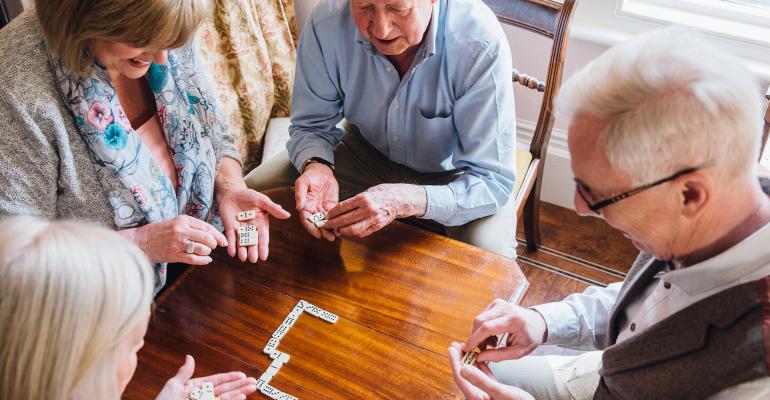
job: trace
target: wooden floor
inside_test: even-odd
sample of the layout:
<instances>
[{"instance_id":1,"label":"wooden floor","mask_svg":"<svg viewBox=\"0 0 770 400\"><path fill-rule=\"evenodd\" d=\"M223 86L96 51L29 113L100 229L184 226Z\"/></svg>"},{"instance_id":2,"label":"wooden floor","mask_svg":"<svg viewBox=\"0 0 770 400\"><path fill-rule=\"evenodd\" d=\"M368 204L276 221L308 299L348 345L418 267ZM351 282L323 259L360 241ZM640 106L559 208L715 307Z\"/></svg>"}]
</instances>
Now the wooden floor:
<instances>
[{"instance_id":1,"label":"wooden floor","mask_svg":"<svg viewBox=\"0 0 770 400\"><path fill-rule=\"evenodd\" d=\"M530 287L521 304L527 306L553 301L557 301L569 294L581 291L591 285L604 285L622 280L639 251L625 238L600 219L591 217L579 217L574 211L546 203L542 203L541 212L541 231L543 246L536 252L527 252L521 223L517 236L519 240L519 264L529 280Z\"/></svg>"}]
</instances>

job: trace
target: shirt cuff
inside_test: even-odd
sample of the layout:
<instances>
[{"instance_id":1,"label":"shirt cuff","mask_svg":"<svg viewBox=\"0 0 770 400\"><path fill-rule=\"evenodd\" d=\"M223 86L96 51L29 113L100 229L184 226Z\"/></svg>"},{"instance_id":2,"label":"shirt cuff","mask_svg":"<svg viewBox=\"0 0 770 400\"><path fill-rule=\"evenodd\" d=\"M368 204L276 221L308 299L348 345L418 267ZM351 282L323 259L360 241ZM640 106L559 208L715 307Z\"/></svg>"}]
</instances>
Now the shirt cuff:
<instances>
[{"instance_id":1,"label":"shirt cuff","mask_svg":"<svg viewBox=\"0 0 770 400\"><path fill-rule=\"evenodd\" d=\"M455 212L456 202L453 190L447 185L427 185L422 187L425 189L427 198L427 207L425 215L420 218L424 219L430 219L442 223L450 219Z\"/></svg>"},{"instance_id":2,"label":"shirt cuff","mask_svg":"<svg viewBox=\"0 0 770 400\"><path fill-rule=\"evenodd\" d=\"M320 158L334 165L334 157L333 150L320 147L314 147L312 148L307 148L292 157L292 162L295 167L300 174L303 172L302 168L305 162L311 158L315 157Z\"/></svg>"},{"instance_id":3,"label":"shirt cuff","mask_svg":"<svg viewBox=\"0 0 770 400\"><path fill-rule=\"evenodd\" d=\"M546 323L548 334L545 344L562 344L575 339L578 333L578 320L572 308L568 304L561 302L554 302L537 305L530 307L540 313L543 317Z\"/></svg>"}]
</instances>

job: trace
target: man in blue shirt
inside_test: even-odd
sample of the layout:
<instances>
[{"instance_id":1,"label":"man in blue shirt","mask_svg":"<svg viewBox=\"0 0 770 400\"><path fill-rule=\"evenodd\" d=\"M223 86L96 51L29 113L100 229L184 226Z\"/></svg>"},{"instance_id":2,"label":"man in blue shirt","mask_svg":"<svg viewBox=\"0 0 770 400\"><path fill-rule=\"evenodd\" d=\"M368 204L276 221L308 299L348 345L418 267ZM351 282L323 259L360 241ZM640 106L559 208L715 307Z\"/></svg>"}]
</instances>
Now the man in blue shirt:
<instances>
[{"instance_id":1,"label":"man in blue shirt","mask_svg":"<svg viewBox=\"0 0 770 400\"><path fill-rule=\"evenodd\" d=\"M311 235L332 240L339 235L367 236L398 218L417 217L444 234L506 256L515 257L515 213L512 192L515 180L515 117L511 73L511 55L505 35L492 12L478 0L319 0L303 31L299 42L288 151L252 171L246 178L249 187L263 189L294 184L298 210L306 217L320 211L328 212L326 226L319 228L305 218L300 218Z\"/></svg>"}]
</instances>

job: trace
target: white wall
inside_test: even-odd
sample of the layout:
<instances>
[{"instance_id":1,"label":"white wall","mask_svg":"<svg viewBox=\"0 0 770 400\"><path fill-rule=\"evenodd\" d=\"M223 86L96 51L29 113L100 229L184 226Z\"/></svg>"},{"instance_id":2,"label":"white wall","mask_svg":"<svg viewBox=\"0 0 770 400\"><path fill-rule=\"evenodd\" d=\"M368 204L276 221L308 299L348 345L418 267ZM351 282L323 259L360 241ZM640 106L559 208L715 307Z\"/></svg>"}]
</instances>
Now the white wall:
<instances>
[{"instance_id":1,"label":"white wall","mask_svg":"<svg viewBox=\"0 0 770 400\"><path fill-rule=\"evenodd\" d=\"M578 0L578 5L573 22L563 78L567 79L576 71L601 54L611 45L624 40L637 33L657 28L662 25L614 15L618 0ZM544 183L540 199L563 207L572 208L572 200L574 188L573 176L570 169L565 127L562 121L557 120L553 131L545 166ZM547 62L549 57L550 41L537 35L510 27L505 27L513 58L513 64L520 71L542 79L546 77ZM515 94L519 144L525 147L529 144L539 112L540 96L534 91L515 85ZM714 42L744 57L750 58L755 49L737 42L714 37ZM298 27L303 26L316 0L295 0ZM748 62L752 68L762 76L765 89L770 78L770 65L764 64L755 59ZM770 148L767 155L770 159Z\"/></svg>"}]
</instances>

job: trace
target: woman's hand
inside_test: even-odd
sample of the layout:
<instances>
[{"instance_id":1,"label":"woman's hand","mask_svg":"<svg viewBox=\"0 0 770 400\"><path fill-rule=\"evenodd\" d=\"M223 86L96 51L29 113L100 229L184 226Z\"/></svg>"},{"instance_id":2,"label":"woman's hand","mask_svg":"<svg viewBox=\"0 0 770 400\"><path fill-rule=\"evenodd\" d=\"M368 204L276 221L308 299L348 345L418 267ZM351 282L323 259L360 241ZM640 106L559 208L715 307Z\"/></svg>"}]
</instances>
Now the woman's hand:
<instances>
[{"instance_id":1,"label":"woman's hand","mask_svg":"<svg viewBox=\"0 0 770 400\"><path fill-rule=\"evenodd\" d=\"M203 221L187 215L181 215L168 220L148 224L141 227L125 231L133 233L133 240L145 253L153 263L183 263L193 265L205 265L211 263L213 259L208 255L219 246L227 246L227 240L224 235L211 225ZM185 252L193 241L191 254Z\"/></svg>"},{"instance_id":2,"label":"woman's hand","mask_svg":"<svg viewBox=\"0 0 770 400\"><path fill-rule=\"evenodd\" d=\"M156 400L186 400L194 388L201 387L204 382L213 382L215 395L219 396L220 400L245 400L247 395L256 391L256 379L247 377L243 372L234 372L222 373L205 377L190 379L194 373L195 363L192 356L187 355L184 364L179 370L176 375L166 382L161 392L156 398Z\"/></svg>"},{"instance_id":3,"label":"woman's hand","mask_svg":"<svg viewBox=\"0 0 770 400\"><path fill-rule=\"evenodd\" d=\"M268 214L279 219L288 219L291 214L263 194L248 188L244 185L240 188L234 188L218 195L219 211L224 226L228 244L228 254L233 257L237 254L240 260L255 263L259 259L264 261L268 258L269 232L269 225ZM242 225L255 225L258 232L258 242L257 246L242 247L238 246L237 230ZM237 220L237 214L242 211L256 210L257 214L254 219L242 222Z\"/></svg>"},{"instance_id":4,"label":"woman's hand","mask_svg":"<svg viewBox=\"0 0 770 400\"><path fill-rule=\"evenodd\" d=\"M269 232L268 214L280 219L287 219L291 215L279 205L273 202L266 196L247 187L243 179L240 164L232 158L224 157L220 164L215 181L215 194L228 243L228 254L232 257L238 256L241 261L248 260L254 264L259 259L265 261L268 256ZM238 246L238 240L237 229L243 225L255 225L258 233L258 242L257 246L242 247ZM237 220L237 216L240 211L256 210L257 214L255 219L241 222Z\"/></svg>"}]
</instances>

